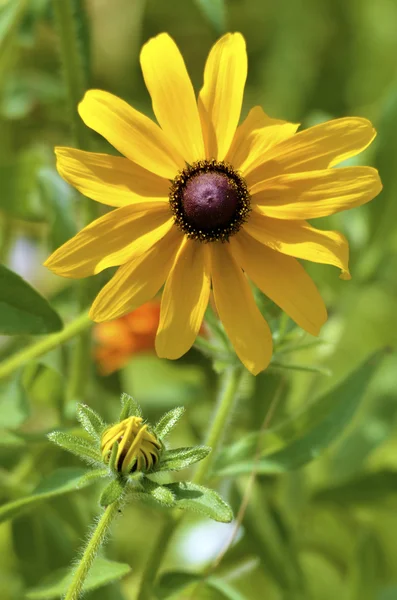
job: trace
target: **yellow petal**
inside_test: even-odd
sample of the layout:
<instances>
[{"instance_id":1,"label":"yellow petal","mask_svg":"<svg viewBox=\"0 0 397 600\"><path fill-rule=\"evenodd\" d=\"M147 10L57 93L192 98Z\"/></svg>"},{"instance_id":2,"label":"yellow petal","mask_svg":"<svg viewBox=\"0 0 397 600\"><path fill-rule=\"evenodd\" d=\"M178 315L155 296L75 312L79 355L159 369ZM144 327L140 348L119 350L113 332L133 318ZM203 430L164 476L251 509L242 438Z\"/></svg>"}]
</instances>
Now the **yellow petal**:
<instances>
[{"instance_id":1,"label":"yellow petal","mask_svg":"<svg viewBox=\"0 0 397 600\"><path fill-rule=\"evenodd\" d=\"M229 33L220 38L210 51L206 64L204 74L204 83L199 95L198 104L206 149L206 157L221 160L225 158L232 141L239 121L247 72L247 59L245 41L242 35L238 33L231 34Z\"/></svg>"},{"instance_id":2,"label":"yellow petal","mask_svg":"<svg viewBox=\"0 0 397 600\"><path fill-rule=\"evenodd\" d=\"M161 239L147 252L136 259L129 261L118 269L114 276L101 291L96 298L91 308L90 317L97 322L108 321L122 316L134 310L154 297L162 286L168 274L182 240L183 236L175 226Z\"/></svg>"},{"instance_id":3,"label":"yellow petal","mask_svg":"<svg viewBox=\"0 0 397 600\"><path fill-rule=\"evenodd\" d=\"M153 111L164 133L172 142L186 162L190 163L204 158L204 143L194 90L191 82L182 56L174 41L169 35L163 33L145 43L142 49L140 59L145 82L152 99Z\"/></svg>"},{"instance_id":4,"label":"yellow petal","mask_svg":"<svg viewBox=\"0 0 397 600\"><path fill-rule=\"evenodd\" d=\"M304 269L295 258L283 255L267 247L248 235L245 231L241 230L238 234L230 239L230 244L237 261L257 287L283 310L301 327L313 335L318 335L322 326L327 319L327 313L325 305L316 286Z\"/></svg>"},{"instance_id":5,"label":"yellow petal","mask_svg":"<svg viewBox=\"0 0 397 600\"><path fill-rule=\"evenodd\" d=\"M170 359L177 359L188 351L193 344L202 324L203 318L208 302L210 290L210 266L208 245L185 238L176 258L166 282L163 292L161 306L160 320L156 340L156 349L158 356Z\"/></svg>"},{"instance_id":6,"label":"yellow petal","mask_svg":"<svg viewBox=\"0 0 397 600\"><path fill-rule=\"evenodd\" d=\"M227 334L240 360L251 373L255 375L266 368L271 360L272 352L272 336L269 328L255 303L248 281L233 256L227 243L217 242L210 244L211 256L212 285L216 307Z\"/></svg>"},{"instance_id":7,"label":"yellow petal","mask_svg":"<svg viewBox=\"0 0 397 600\"><path fill-rule=\"evenodd\" d=\"M99 90L89 90L85 95L78 108L81 117L86 125L104 137L120 152L132 161L150 171L168 179L173 179L179 169L183 169L184 165L183 157L179 154L165 134L154 122L121 99L107 92Z\"/></svg>"},{"instance_id":8,"label":"yellow petal","mask_svg":"<svg viewBox=\"0 0 397 600\"><path fill-rule=\"evenodd\" d=\"M139 256L145 252L168 232L174 225L174 221L167 207L160 202L142 203L129 205L114 210L91 223L53 253L44 264L55 273L65 277L80 278L95 274L108 267L124 264L134 256Z\"/></svg>"},{"instance_id":9,"label":"yellow petal","mask_svg":"<svg viewBox=\"0 0 397 600\"><path fill-rule=\"evenodd\" d=\"M295 133L299 125L280 120L274 119L265 114L261 107L257 106L252 108L244 121L237 129L231 146L226 156L226 161L233 165L234 168L240 170L244 176L245 171L252 170L256 164L263 162L263 157L273 146L290 137Z\"/></svg>"},{"instance_id":10,"label":"yellow petal","mask_svg":"<svg viewBox=\"0 0 397 600\"><path fill-rule=\"evenodd\" d=\"M343 279L351 279L348 268L349 250L346 238L337 231L324 231L313 228L306 221L289 221L270 218L261 215L254 209L250 214L249 218L244 228L249 234L260 242L281 253L318 263L329 264L339 267L343 273L339 276Z\"/></svg>"},{"instance_id":11,"label":"yellow petal","mask_svg":"<svg viewBox=\"0 0 397 600\"><path fill-rule=\"evenodd\" d=\"M273 147L263 159L259 165L254 164L251 171L246 174L247 182L250 188L260 182L280 174L324 169L335 165L363 151L372 141L376 134L371 122L363 118L349 117L334 120L320 124L300 132L288 139Z\"/></svg>"},{"instance_id":12,"label":"yellow petal","mask_svg":"<svg viewBox=\"0 0 397 600\"><path fill-rule=\"evenodd\" d=\"M107 205L118 207L144 200L147 198L167 201L170 183L167 179L160 177L125 158L102 154L87 152L65 147L57 147L55 151L57 158L57 168L60 175L83 194L92 199Z\"/></svg>"},{"instance_id":13,"label":"yellow petal","mask_svg":"<svg viewBox=\"0 0 397 600\"><path fill-rule=\"evenodd\" d=\"M342 168L281 175L256 185L251 189L252 199L261 213L268 216L281 219L308 219L326 216L364 204L370 201L381 191L382 187L377 170L369 167L348 167Z\"/></svg>"}]
</instances>

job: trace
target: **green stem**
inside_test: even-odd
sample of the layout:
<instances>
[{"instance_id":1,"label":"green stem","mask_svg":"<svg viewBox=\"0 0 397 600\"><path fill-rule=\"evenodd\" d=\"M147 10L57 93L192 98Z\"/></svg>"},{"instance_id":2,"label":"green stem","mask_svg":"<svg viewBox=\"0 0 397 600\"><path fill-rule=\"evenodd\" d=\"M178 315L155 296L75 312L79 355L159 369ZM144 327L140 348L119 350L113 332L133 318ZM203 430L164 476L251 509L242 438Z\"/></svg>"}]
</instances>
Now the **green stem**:
<instances>
[{"instance_id":1,"label":"green stem","mask_svg":"<svg viewBox=\"0 0 397 600\"><path fill-rule=\"evenodd\" d=\"M160 566L173 535L180 521L183 514L182 512L177 513L173 512L163 526L158 537L153 545L153 549L146 564L142 577L139 592L136 600L152 600L153 596L152 590L158 570Z\"/></svg>"},{"instance_id":2,"label":"green stem","mask_svg":"<svg viewBox=\"0 0 397 600\"><path fill-rule=\"evenodd\" d=\"M64 78L66 86L69 112L71 116L73 132L77 146L83 149L87 144L87 131L77 112L77 107L83 96L87 88L82 55L82 49L77 30L76 13L77 9L74 0L52 0L53 11L56 26L58 31L60 52L63 69Z\"/></svg>"},{"instance_id":3,"label":"green stem","mask_svg":"<svg viewBox=\"0 0 397 600\"><path fill-rule=\"evenodd\" d=\"M29 361L39 357L69 340L84 331L89 329L92 324L87 312L84 312L59 332L50 335L40 340L3 361L0 365L0 379L8 376L21 366L25 364Z\"/></svg>"},{"instance_id":4,"label":"green stem","mask_svg":"<svg viewBox=\"0 0 397 600\"><path fill-rule=\"evenodd\" d=\"M224 378L222 382L221 391L218 400L211 426L205 444L213 449L211 452L204 460L200 462L197 470L193 478L193 482L200 485L204 483L209 477L211 468L220 448L238 393L239 384L244 373L243 369L239 368L234 368L225 372Z\"/></svg>"},{"instance_id":5,"label":"green stem","mask_svg":"<svg viewBox=\"0 0 397 600\"><path fill-rule=\"evenodd\" d=\"M81 401L84 397L86 386L89 380L89 376L91 365L91 331L87 330L82 330L78 338L75 343L71 358L71 363L69 369L69 378L66 393L66 405L72 402Z\"/></svg>"},{"instance_id":6,"label":"green stem","mask_svg":"<svg viewBox=\"0 0 397 600\"><path fill-rule=\"evenodd\" d=\"M66 594L63 600L78 600L82 592L83 586L93 562L106 537L108 531L114 519L118 513L120 502L115 501L106 508L95 529L84 551L78 566L74 573L72 581Z\"/></svg>"},{"instance_id":7,"label":"green stem","mask_svg":"<svg viewBox=\"0 0 397 600\"><path fill-rule=\"evenodd\" d=\"M213 462L220 448L238 393L239 386L244 370L239 368L234 368L225 372L220 394L211 427L206 438L206 444L212 448L212 452L202 461L193 478L193 482L200 485L204 483L209 478ZM182 519L183 513L177 512L173 512L171 517L165 524L159 535L158 539L154 546L143 573L140 589L136 600L151 600L153 586L159 569L173 534Z\"/></svg>"}]
</instances>

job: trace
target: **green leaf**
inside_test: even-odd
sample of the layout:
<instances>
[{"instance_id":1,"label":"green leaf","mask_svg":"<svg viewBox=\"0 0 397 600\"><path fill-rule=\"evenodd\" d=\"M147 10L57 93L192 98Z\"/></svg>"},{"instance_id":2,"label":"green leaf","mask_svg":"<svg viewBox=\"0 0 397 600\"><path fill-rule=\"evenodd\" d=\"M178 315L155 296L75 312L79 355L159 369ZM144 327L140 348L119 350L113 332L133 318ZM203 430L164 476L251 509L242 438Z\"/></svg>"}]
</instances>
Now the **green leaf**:
<instances>
[{"instance_id":1,"label":"green leaf","mask_svg":"<svg viewBox=\"0 0 397 600\"><path fill-rule=\"evenodd\" d=\"M104 489L101 494L99 502L101 506L106 507L121 498L125 491L126 481L119 478L114 478Z\"/></svg>"},{"instance_id":2,"label":"green leaf","mask_svg":"<svg viewBox=\"0 0 397 600\"><path fill-rule=\"evenodd\" d=\"M175 426L184 413L186 409L183 407L177 407L164 414L155 426L154 431L158 438L162 440L168 435Z\"/></svg>"},{"instance_id":3,"label":"green leaf","mask_svg":"<svg viewBox=\"0 0 397 600\"><path fill-rule=\"evenodd\" d=\"M155 471L175 471L183 469L194 463L204 459L211 451L211 447L201 446L197 446L193 447L186 447L178 448L166 451L163 455L159 466Z\"/></svg>"},{"instance_id":4,"label":"green leaf","mask_svg":"<svg viewBox=\"0 0 397 600\"><path fill-rule=\"evenodd\" d=\"M166 507L170 507L175 506L175 497L173 492L167 486L163 486L145 477L140 482L144 490L144 493L140 493L140 496L144 496L147 495L153 499L157 502Z\"/></svg>"},{"instance_id":5,"label":"green leaf","mask_svg":"<svg viewBox=\"0 0 397 600\"><path fill-rule=\"evenodd\" d=\"M159 583L156 587L156 596L161 600L165 600L172 597L178 597L183 592L186 594L191 586L195 586L199 583L205 581L206 586L215 590L218 592L217 597L229 600L246 600L247 597L242 595L229 584L217 577L211 576L204 580L203 576L197 573L177 571L170 571L163 574L160 579Z\"/></svg>"},{"instance_id":6,"label":"green leaf","mask_svg":"<svg viewBox=\"0 0 397 600\"><path fill-rule=\"evenodd\" d=\"M102 464L102 459L99 451L92 442L85 440L82 438L59 431L56 431L49 434L48 437L52 442L82 459L88 461L89 464Z\"/></svg>"},{"instance_id":7,"label":"green leaf","mask_svg":"<svg viewBox=\"0 0 397 600\"><path fill-rule=\"evenodd\" d=\"M276 515L269 505L268 494L269 488L264 484L258 478L251 489L249 502L243 517L243 525L247 544L260 559L262 568L266 575L278 584L282 590L293 592L290 597L300 597L297 593L301 585L300 578L300 572L296 550L293 546L294 531L288 531L289 527L285 520L280 527L282 519L280 514ZM246 488L246 480L240 480L234 488L234 501L239 507L243 501ZM290 596L286 592L285 597Z\"/></svg>"},{"instance_id":8,"label":"green leaf","mask_svg":"<svg viewBox=\"0 0 397 600\"><path fill-rule=\"evenodd\" d=\"M355 426L350 429L332 453L327 459L327 472L330 479L340 482L349 480L361 472L368 457L391 436L395 426L396 417L395 404L395 397L392 393L382 394L378 389L376 394L371 394L365 410L360 412L359 418L355 422ZM382 374L388 371L386 360L382 366ZM377 379L381 380L384 375L378 374ZM391 366L393 375L395 367Z\"/></svg>"},{"instance_id":9,"label":"green leaf","mask_svg":"<svg viewBox=\"0 0 397 600\"><path fill-rule=\"evenodd\" d=\"M365 505L378 504L387 501L392 496L397 497L397 471L383 470L378 472L368 473L350 480L345 483L332 487L320 490L314 495L313 499L318 502L339 504L343 506Z\"/></svg>"},{"instance_id":10,"label":"green leaf","mask_svg":"<svg viewBox=\"0 0 397 600\"><path fill-rule=\"evenodd\" d=\"M225 0L196 0L196 4L197 4L218 35L226 32L226 9Z\"/></svg>"},{"instance_id":11,"label":"green leaf","mask_svg":"<svg viewBox=\"0 0 397 600\"><path fill-rule=\"evenodd\" d=\"M223 452L221 459L221 464L215 469L218 476L233 476L245 473L249 473L254 469L259 473L279 473L298 468L317 458L342 432L352 419L361 403L367 390L369 383L383 356L382 352L367 360L341 383L332 389L325 395L309 405L298 415L273 430L264 432L261 442L261 458L256 462L251 455L255 452L259 434L250 434L235 445ZM269 450L280 448L276 453Z\"/></svg>"},{"instance_id":12,"label":"green leaf","mask_svg":"<svg viewBox=\"0 0 397 600\"><path fill-rule=\"evenodd\" d=\"M213 490L190 482L179 482L165 485L175 496L176 502L176 507L180 509L191 510L204 515L214 520L227 523L233 519L233 514L229 505L222 499L218 493Z\"/></svg>"},{"instance_id":13,"label":"green leaf","mask_svg":"<svg viewBox=\"0 0 397 600\"><path fill-rule=\"evenodd\" d=\"M26 393L19 376L18 376L9 382L0 385L0 402L1 426L7 429L16 429L26 421L30 413L30 409L28 400Z\"/></svg>"},{"instance_id":14,"label":"green leaf","mask_svg":"<svg viewBox=\"0 0 397 600\"><path fill-rule=\"evenodd\" d=\"M232 587L230 584L221 579L217 577L211 576L206 581L206 585L214 589L219 592L221 598L225 598L227 600L247 600L248 597L243 595Z\"/></svg>"},{"instance_id":15,"label":"green leaf","mask_svg":"<svg viewBox=\"0 0 397 600\"><path fill-rule=\"evenodd\" d=\"M89 470L80 480L77 485L77 488L82 488L96 482L97 481L102 478L109 476L109 469L106 468L102 469L97 469Z\"/></svg>"},{"instance_id":16,"label":"green leaf","mask_svg":"<svg viewBox=\"0 0 397 600\"><path fill-rule=\"evenodd\" d=\"M186 590L190 585L198 583L202 578L200 574L188 572L176 571L170 571L161 575L158 585L156 587L156 595L160 600L164 600L182 592Z\"/></svg>"},{"instance_id":17,"label":"green leaf","mask_svg":"<svg viewBox=\"0 0 397 600\"><path fill-rule=\"evenodd\" d=\"M130 573L131 568L128 564L112 561L102 558L97 558L94 563L90 571L83 587L83 592L87 592L98 588L120 579ZM40 586L28 590L25 596L26 600L53 600L64 596L71 582L73 573L68 569L60 569L45 580Z\"/></svg>"},{"instance_id":18,"label":"green leaf","mask_svg":"<svg viewBox=\"0 0 397 600\"><path fill-rule=\"evenodd\" d=\"M106 427L106 425L98 414L92 409L88 405L78 403L77 408L77 418L81 424L90 436L96 441L100 441L103 432Z\"/></svg>"},{"instance_id":19,"label":"green leaf","mask_svg":"<svg viewBox=\"0 0 397 600\"><path fill-rule=\"evenodd\" d=\"M60 318L47 301L33 288L18 275L0 264L0 334L10 335L31 334L44 334L53 332L62 329L62 322Z\"/></svg>"},{"instance_id":20,"label":"green leaf","mask_svg":"<svg viewBox=\"0 0 397 600\"><path fill-rule=\"evenodd\" d=\"M124 392L121 397L122 410L120 416L120 421L132 416L139 417L143 417L142 409L138 403L134 398Z\"/></svg>"},{"instance_id":21,"label":"green leaf","mask_svg":"<svg viewBox=\"0 0 397 600\"><path fill-rule=\"evenodd\" d=\"M82 469L68 468L64 468L56 471L42 481L33 494L6 504L0 507L0 522L17 517L24 512L31 510L36 507L39 503L49 500L54 497L74 491L79 487L83 487L80 482L87 472ZM89 485L92 482L88 481L85 485Z\"/></svg>"}]
</instances>

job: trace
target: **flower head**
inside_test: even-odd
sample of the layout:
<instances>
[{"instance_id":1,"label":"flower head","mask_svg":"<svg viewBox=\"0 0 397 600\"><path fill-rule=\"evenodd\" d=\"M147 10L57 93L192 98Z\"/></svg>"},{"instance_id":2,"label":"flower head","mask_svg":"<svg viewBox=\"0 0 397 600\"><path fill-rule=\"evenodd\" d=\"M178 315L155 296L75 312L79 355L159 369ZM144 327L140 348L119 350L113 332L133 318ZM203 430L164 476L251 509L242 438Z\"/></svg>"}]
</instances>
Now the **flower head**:
<instances>
[{"instance_id":1,"label":"flower head","mask_svg":"<svg viewBox=\"0 0 397 600\"><path fill-rule=\"evenodd\" d=\"M182 57L174 41L165 33L150 40L141 51L141 66L159 126L118 98L102 90L89 90L78 108L84 123L106 138L125 157L118 157L64 148L56 148L59 174L89 198L116 208L92 223L59 249L47 261L48 268L65 277L86 277L111 266L119 266L117 273L98 295L90 311L94 321L107 321L125 315L153 297L164 284L156 346L158 355L175 360L191 347L199 331L212 288L217 311L240 360L254 375L268 366L272 352L272 335L253 298L248 278L305 330L317 336L328 315L318 290L297 259L334 265L341 269L341 278L349 279L347 240L339 232L314 229L307 221L369 202L382 188L376 169L368 167L332 167L367 148L376 134L369 120L353 117L337 119L296 133L299 125L268 117L257 105L238 126L247 71L247 59L244 38L238 33L224 35L212 48L205 67L203 85L197 100Z\"/></svg>"},{"instance_id":2,"label":"flower head","mask_svg":"<svg viewBox=\"0 0 397 600\"><path fill-rule=\"evenodd\" d=\"M108 463L115 445L117 442L117 450L115 458L115 469L122 474L127 474L137 471L142 472L149 471L158 463L162 446L158 439L153 433L148 430L148 425L143 423L142 417L131 416L110 427L103 432L101 440L101 452L104 463Z\"/></svg>"},{"instance_id":3,"label":"flower head","mask_svg":"<svg viewBox=\"0 0 397 600\"><path fill-rule=\"evenodd\" d=\"M101 374L107 375L124 366L132 356L140 353L154 351L155 339L159 321L160 305L158 301L151 301L124 316L109 322L98 323L94 329L94 336L96 344L95 351L95 358Z\"/></svg>"}]
</instances>

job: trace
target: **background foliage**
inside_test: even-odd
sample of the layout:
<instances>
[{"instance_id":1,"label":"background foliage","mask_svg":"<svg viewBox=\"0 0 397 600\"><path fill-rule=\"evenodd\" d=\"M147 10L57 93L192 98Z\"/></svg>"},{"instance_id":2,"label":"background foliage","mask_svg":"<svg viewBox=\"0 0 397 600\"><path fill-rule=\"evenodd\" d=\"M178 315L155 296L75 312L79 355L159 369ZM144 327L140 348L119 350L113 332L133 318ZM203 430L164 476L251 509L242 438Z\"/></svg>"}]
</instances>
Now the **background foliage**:
<instances>
[{"instance_id":1,"label":"background foliage","mask_svg":"<svg viewBox=\"0 0 397 600\"><path fill-rule=\"evenodd\" d=\"M356 115L371 118L379 132L376 142L358 161L378 167L385 189L372 204L324 219L323 227L341 229L350 239L352 282L340 281L334 268L307 264L325 299L331 316L315 346L269 303L263 303L278 345L272 367L254 379L247 375L223 453L217 459L212 482L231 503L236 515L254 467L258 472L237 541L197 593L200 598L254 599L381 600L397 599L397 436L396 421L397 357L392 351L397 339L396 303L397 237L396 169L397 165L397 0L228 0L146 0L74 0L77 15L88 85L115 92L146 113L153 115L139 70L139 46L150 36L168 30L182 49L196 89L200 87L205 56L218 35L227 30L239 30L247 37L249 72L243 113L258 103L273 117L301 121L304 127L333 117ZM85 389L70 390L69 368L75 344L73 340L18 369L11 377L0 381L0 497L0 597L5 600L58 598L64 591L63 579L98 508L99 486L74 487L85 471L76 459L50 444L45 435L55 427L76 428L75 400L87 402L110 422L118 417L120 391L135 395L151 422L175 405L185 405L186 413L171 440L175 447L202 443L213 409L217 383L210 362L195 349L177 363L163 361L150 354L133 357L124 369L104 378L88 360ZM41 264L45 257L79 228L88 203L60 180L54 168L53 145L74 145L71 125L76 116L69 115L50 0L0 0L0 262L0 355L1 361L34 340L28 336L56 331L78 313L77 284L51 275ZM167 512L141 505L130 505L118 521L104 559L97 562L88 580L87 598L121 600L135 599L140 573ZM189 597L187 588L218 555L234 527L197 517L185 518L169 551L158 590L159 598ZM85 132L86 150L110 151L101 138ZM263 435L257 435L271 405L275 409ZM100 288L108 274L93 278L93 288ZM13 271L34 286L29 288ZM259 447L260 460L252 460Z\"/></svg>"}]
</instances>

